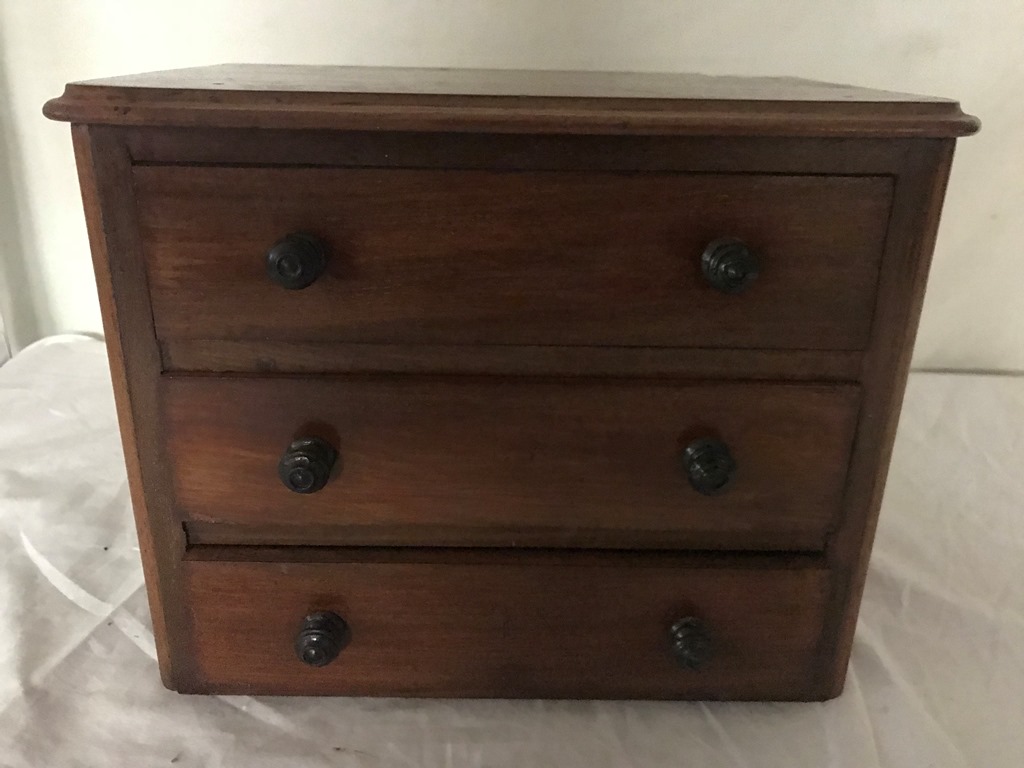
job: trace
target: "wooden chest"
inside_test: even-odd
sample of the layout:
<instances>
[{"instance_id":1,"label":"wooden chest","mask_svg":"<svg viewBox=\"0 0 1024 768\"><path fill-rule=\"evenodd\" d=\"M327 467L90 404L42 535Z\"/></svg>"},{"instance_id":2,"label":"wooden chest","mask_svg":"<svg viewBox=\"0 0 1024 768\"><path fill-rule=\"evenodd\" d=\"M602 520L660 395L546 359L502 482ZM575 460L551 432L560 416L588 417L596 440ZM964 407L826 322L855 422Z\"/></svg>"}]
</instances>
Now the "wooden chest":
<instances>
[{"instance_id":1,"label":"wooden chest","mask_svg":"<svg viewBox=\"0 0 1024 768\"><path fill-rule=\"evenodd\" d=\"M825 699L841 691L955 138L978 129L955 102L794 80L582 73L222 66L72 84L44 109L49 118L71 121L163 680L182 692L522 697Z\"/></svg>"}]
</instances>

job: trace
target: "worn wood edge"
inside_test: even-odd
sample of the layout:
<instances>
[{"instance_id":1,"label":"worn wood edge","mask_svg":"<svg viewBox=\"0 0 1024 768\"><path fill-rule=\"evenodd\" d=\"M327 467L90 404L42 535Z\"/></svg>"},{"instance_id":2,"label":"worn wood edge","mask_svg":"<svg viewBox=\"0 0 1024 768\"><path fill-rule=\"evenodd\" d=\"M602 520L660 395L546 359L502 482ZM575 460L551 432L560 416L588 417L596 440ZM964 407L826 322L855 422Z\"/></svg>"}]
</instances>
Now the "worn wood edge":
<instances>
[{"instance_id":1,"label":"worn wood edge","mask_svg":"<svg viewBox=\"0 0 1024 768\"><path fill-rule=\"evenodd\" d=\"M191 97L182 91L70 83L62 95L45 103L42 114L53 120L93 124L257 128L483 132L500 133L575 133L680 135L907 137L958 137L976 133L981 121L963 112L957 102L810 102L548 97L513 97L304 93L273 91L204 91Z\"/></svg>"},{"instance_id":2,"label":"worn wood edge","mask_svg":"<svg viewBox=\"0 0 1024 768\"><path fill-rule=\"evenodd\" d=\"M162 365L165 372L342 374L346 373L452 373L515 376L550 375L635 376L686 376L698 378L820 380L855 381L860 377L862 353L857 351L555 346L519 345L422 345L261 341L257 343L223 339L171 339L160 340Z\"/></svg>"},{"instance_id":3,"label":"worn wood edge","mask_svg":"<svg viewBox=\"0 0 1024 768\"><path fill-rule=\"evenodd\" d=\"M159 374L158 353L152 331L152 317L145 315L149 294L130 286L142 269L130 182L130 162L124 142L114 133L76 124L71 127L99 298L130 492L152 621L161 681L172 690L185 684L190 670L189 650L183 646L188 619L178 587L180 562L173 549L184 550L184 535L161 509L154 509L150 476L159 471L160 460L155 455L156 382ZM130 295L143 305L128 308L133 317L124 317L121 296ZM137 267L134 274L124 265L134 251ZM137 333L139 327L148 325L148 333Z\"/></svg>"},{"instance_id":4,"label":"worn wood edge","mask_svg":"<svg viewBox=\"0 0 1024 768\"><path fill-rule=\"evenodd\" d=\"M637 696L625 692L620 695L569 695L561 696L530 691L510 691L498 697L491 686L477 689L452 691L431 689L418 692L377 692L355 693L350 690L339 691L329 690L313 694L304 694L278 688L255 685L229 685L197 684L178 692L186 695L281 696L335 696L350 699L379 699L383 698L415 701L427 699L480 701L484 700L513 701L584 701L675 702L711 702L754 703L777 702L810 703L826 701L835 697L812 690L812 671L807 671L798 688L765 692L749 692L745 695L724 695L713 688L701 689L694 688L685 694L666 694L660 697L651 695Z\"/></svg>"},{"instance_id":5,"label":"worn wood edge","mask_svg":"<svg viewBox=\"0 0 1024 768\"><path fill-rule=\"evenodd\" d=\"M262 686L258 684L227 685L198 682L178 692L190 695L287 696L335 696L350 699L397 699L413 701L427 699L450 700L555 701L704 702L758 703L777 702L810 703L827 701L835 697L814 688L813 670L809 662L801 672L798 682L781 689L749 691L740 695L724 694L713 686L702 688L694 686L684 694L644 695L639 696L627 691L617 694L569 694L561 695L535 690L504 691L498 697L493 686L482 686L474 689L444 690L432 687L428 690L355 692L350 689L327 688L314 694L302 693L274 686Z\"/></svg>"},{"instance_id":6,"label":"worn wood edge","mask_svg":"<svg viewBox=\"0 0 1024 768\"><path fill-rule=\"evenodd\" d=\"M873 322L871 346L864 360L862 409L854 444L841 524L827 546L826 559L835 567L831 614L827 619L820 650L821 667L819 685L829 697L838 696L843 690L905 389L954 149L953 140L921 142L908 156L906 165L898 176L893 213L878 291L878 308ZM901 334L894 338L891 332L895 327Z\"/></svg>"},{"instance_id":7,"label":"worn wood edge","mask_svg":"<svg viewBox=\"0 0 1024 768\"><path fill-rule=\"evenodd\" d=\"M725 383L717 377L697 377L688 375L613 377L602 375L534 375L529 377L531 384L578 385L602 385L621 388L653 386L668 387L674 386L703 387L716 385L733 387L754 384L777 389L790 388L801 392L822 394L845 398L851 409L856 407L861 395L857 383L815 379L806 381L777 380L767 381L754 378L738 378ZM441 372L417 374L410 376L377 370L361 372L332 374L324 373L313 376L284 373L248 373L166 372L159 376L158 386L162 397L166 397L167 387L175 386L178 381L221 379L262 383L275 379L316 381L320 383L369 382L378 383L415 380L419 384L468 385L519 386L522 382L510 382L506 379L488 374L474 374Z\"/></svg>"},{"instance_id":8,"label":"worn wood edge","mask_svg":"<svg viewBox=\"0 0 1024 768\"><path fill-rule=\"evenodd\" d=\"M629 172L658 171L697 173L872 175L889 176L906 151L905 143L882 139L765 137L548 135L365 131L267 130L181 128L149 126L130 131L126 137L135 165L204 165L408 168L515 170L589 170Z\"/></svg>"},{"instance_id":9,"label":"worn wood edge","mask_svg":"<svg viewBox=\"0 0 1024 768\"><path fill-rule=\"evenodd\" d=\"M550 565L570 567L661 567L775 570L809 569L828 572L828 565L822 553L783 551L778 552L689 550L569 549L551 547L495 548L433 547L382 547L202 544L190 546L184 556L185 561L204 561L288 563L388 563L475 565Z\"/></svg>"},{"instance_id":10,"label":"worn wood edge","mask_svg":"<svg viewBox=\"0 0 1024 768\"><path fill-rule=\"evenodd\" d=\"M575 527L568 529L556 527L513 527L490 525L471 532L469 528L452 525L416 524L314 524L310 525L254 524L188 519L184 524L189 548L200 546L275 546L439 547L455 549L498 548L634 549L644 551L671 549L742 551L823 552L825 545L825 534L810 527L756 533L756 543L750 543L752 536L748 531L725 531L647 530Z\"/></svg>"}]
</instances>

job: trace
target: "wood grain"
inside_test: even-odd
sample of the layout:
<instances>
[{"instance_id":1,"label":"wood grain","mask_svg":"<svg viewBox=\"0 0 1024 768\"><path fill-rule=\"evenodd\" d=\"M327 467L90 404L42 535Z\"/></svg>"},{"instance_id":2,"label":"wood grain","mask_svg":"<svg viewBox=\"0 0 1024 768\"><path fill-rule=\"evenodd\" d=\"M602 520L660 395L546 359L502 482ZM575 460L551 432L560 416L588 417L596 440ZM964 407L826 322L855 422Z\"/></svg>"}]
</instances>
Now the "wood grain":
<instances>
[{"instance_id":1,"label":"wood grain","mask_svg":"<svg viewBox=\"0 0 1024 768\"><path fill-rule=\"evenodd\" d=\"M820 549L840 500L857 411L857 388L749 384L688 385L669 382L564 380L545 382L459 377L428 378L378 377L338 379L172 377L163 380L164 423L177 505L186 520L264 526L235 543L461 545L748 549ZM301 436L323 436L340 450L340 468L324 490L309 496L288 491L276 476L277 460L290 441ZM702 496L687 485L680 452L691 439L714 435L728 444L739 467L735 486L719 497Z\"/></svg>"},{"instance_id":2,"label":"wood grain","mask_svg":"<svg viewBox=\"0 0 1024 768\"><path fill-rule=\"evenodd\" d=\"M892 189L888 178L445 171L288 169L145 166L133 170L157 331L160 339L205 338L309 342L610 345L855 350L865 347ZM325 241L331 253L326 274L305 290L285 291L266 277L263 255L281 236L307 230ZM743 295L723 295L706 283L699 260L707 243L726 236L743 238L759 255L764 266L756 284Z\"/></svg>"},{"instance_id":3,"label":"wood grain","mask_svg":"<svg viewBox=\"0 0 1024 768\"><path fill-rule=\"evenodd\" d=\"M186 690L221 693L492 697L498 691L503 697L819 699L812 675L827 593L827 572L815 569L777 570L575 567L568 556L562 566L475 564L266 564L189 561L187 597L194 610L198 677ZM314 610L333 610L350 624L352 641L333 664L316 670L297 660L291 646L303 615ZM667 631L673 620L684 615L701 616L714 634L714 658L698 672L680 668L669 653Z\"/></svg>"},{"instance_id":4,"label":"wood grain","mask_svg":"<svg viewBox=\"0 0 1024 768\"><path fill-rule=\"evenodd\" d=\"M119 134L103 127L73 126L72 133L108 353L129 486L152 620L161 678L165 686L174 689L191 675L192 658L188 644L188 616L178 582L185 546L184 533L168 507L166 464L158 431L157 382L161 365L154 333L130 182L130 158Z\"/></svg>"},{"instance_id":5,"label":"wood grain","mask_svg":"<svg viewBox=\"0 0 1024 768\"><path fill-rule=\"evenodd\" d=\"M895 203L872 333L872 345L864 360L864 400L851 460L849 485L834 537L829 541L828 559L836 568L835 592L822 640L823 685L830 685L835 696L843 689L893 446L941 210L953 154L953 141L930 141L916 144L898 178Z\"/></svg>"},{"instance_id":6,"label":"wood grain","mask_svg":"<svg viewBox=\"0 0 1024 768\"><path fill-rule=\"evenodd\" d=\"M45 104L44 112L50 119L97 123L258 128L483 131L495 132L809 136L961 136L977 131L978 119L965 115L955 101L788 78L745 78L659 73L547 72L542 71L223 65L68 84L63 95Z\"/></svg>"}]
</instances>

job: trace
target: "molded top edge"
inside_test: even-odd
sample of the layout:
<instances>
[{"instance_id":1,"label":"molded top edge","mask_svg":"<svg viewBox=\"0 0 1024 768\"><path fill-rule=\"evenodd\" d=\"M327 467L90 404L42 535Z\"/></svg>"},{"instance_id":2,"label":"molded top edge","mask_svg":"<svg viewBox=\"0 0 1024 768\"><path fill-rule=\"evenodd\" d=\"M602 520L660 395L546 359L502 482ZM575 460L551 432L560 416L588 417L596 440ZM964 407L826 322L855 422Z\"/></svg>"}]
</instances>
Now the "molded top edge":
<instances>
[{"instance_id":1,"label":"molded top edge","mask_svg":"<svg viewBox=\"0 0 1024 768\"><path fill-rule=\"evenodd\" d=\"M316 129L481 131L521 133L614 133L909 137L957 137L977 132L980 121L963 113L954 100L853 87L793 78L727 77L692 74L340 67L228 64L70 83L62 96L47 102L43 113L51 119L94 124Z\"/></svg>"}]
</instances>

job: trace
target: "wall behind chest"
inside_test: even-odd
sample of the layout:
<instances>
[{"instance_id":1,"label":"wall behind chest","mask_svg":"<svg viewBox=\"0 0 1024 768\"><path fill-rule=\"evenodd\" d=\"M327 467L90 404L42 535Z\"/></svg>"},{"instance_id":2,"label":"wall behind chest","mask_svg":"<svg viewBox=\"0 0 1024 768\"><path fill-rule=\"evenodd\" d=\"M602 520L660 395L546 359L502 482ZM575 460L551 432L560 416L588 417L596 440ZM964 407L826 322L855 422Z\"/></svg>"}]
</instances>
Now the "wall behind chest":
<instances>
[{"instance_id":1,"label":"wall behind chest","mask_svg":"<svg viewBox=\"0 0 1024 768\"><path fill-rule=\"evenodd\" d=\"M67 126L43 120L39 107L71 80L230 61L280 63L672 71L698 71L713 74L790 75L957 98L984 122L983 133L958 147L915 359L916 366L1024 370L1024 306L1016 298L1024 277L1024 261L1017 256L1024 233L1024 149L1018 134L1024 115L1024 8L1018 0L991 0L983 11L955 0L878 0L854 4L836 0L791 0L761 14L742 0L683 3L661 0L635 2L451 0L393 2L312 0L163 0L140 4L106 0L75 4L57 0L0 0L0 305L15 349L44 335L65 330L100 330L99 315Z\"/></svg>"}]
</instances>

